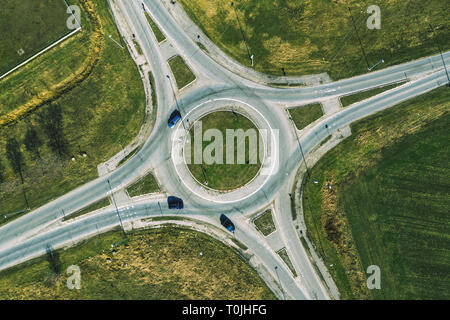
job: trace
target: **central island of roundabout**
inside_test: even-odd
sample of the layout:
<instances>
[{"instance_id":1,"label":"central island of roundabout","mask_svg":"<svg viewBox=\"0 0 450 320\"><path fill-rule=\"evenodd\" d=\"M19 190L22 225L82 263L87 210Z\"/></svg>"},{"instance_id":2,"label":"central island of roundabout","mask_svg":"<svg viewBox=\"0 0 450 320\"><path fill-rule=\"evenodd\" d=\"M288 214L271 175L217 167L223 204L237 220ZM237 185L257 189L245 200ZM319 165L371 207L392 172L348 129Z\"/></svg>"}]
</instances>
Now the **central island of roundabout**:
<instances>
[{"instance_id":1,"label":"central island of roundabout","mask_svg":"<svg viewBox=\"0 0 450 320\"><path fill-rule=\"evenodd\" d=\"M205 199L222 203L238 201L250 196L259 190L276 170L278 165L278 131L271 128L269 123L257 109L244 102L232 99L221 98L207 101L196 106L189 111L177 125L172 136L172 160L177 174L184 185L193 193Z\"/></svg>"},{"instance_id":2,"label":"central island of roundabout","mask_svg":"<svg viewBox=\"0 0 450 320\"><path fill-rule=\"evenodd\" d=\"M259 155L260 143L262 139L258 129L251 120L244 115L233 109L226 108L222 110L210 112L190 125L184 147L184 156L190 172L195 180L204 187L218 191L227 192L244 186L252 180L258 173L261 167L261 160Z\"/></svg>"}]
</instances>

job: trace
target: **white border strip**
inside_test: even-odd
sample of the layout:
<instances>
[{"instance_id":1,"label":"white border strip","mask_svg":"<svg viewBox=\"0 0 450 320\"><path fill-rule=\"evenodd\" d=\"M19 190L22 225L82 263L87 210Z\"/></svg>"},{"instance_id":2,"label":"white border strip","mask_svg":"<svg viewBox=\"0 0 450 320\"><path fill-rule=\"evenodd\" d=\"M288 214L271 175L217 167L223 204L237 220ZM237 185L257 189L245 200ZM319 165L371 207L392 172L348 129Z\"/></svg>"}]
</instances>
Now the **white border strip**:
<instances>
[{"instance_id":1,"label":"white border strip","mask_svg":"<svg viewBox=\"0 0 450 320\"><path fill-rule=\"evenodd\" d=\"M15 67L4 74L0 76L0 80L26 64L29 62L42 54L58 44L71 36L82 29L79 27L73 31L65 36L64 36L52 44L45 48L28 59Z\"/></svg>"}]
</instances>

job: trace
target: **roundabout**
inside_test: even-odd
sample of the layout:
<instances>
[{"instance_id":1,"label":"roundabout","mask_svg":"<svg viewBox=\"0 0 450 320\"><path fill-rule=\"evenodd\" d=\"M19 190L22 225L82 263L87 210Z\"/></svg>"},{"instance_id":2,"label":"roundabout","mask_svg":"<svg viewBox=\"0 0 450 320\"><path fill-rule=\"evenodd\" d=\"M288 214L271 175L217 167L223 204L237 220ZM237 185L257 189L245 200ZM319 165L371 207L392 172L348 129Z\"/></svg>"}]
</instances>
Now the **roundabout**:
<instances>
[{"instance_id":1,"label":"roundabout","mask_svg":"<svg viewBox=\"0 0 450 320\"><path fill-rule=\"evenodd\" d=\"M321 280L312 262L317 262L320 268L320 260L311 261L300 240L298 231L294 225L289 196L298 170L304 157L328 136L358 120L446 84L444 69L437 68L443 56L428 57L402 65L339 81L309 87L275 88L262 81L255 82L248 79L248 72L239 72L234 68L225 68L196 46L194 42L164 6L164 1L150 1L144 0L144 4L133 1L117 1L117 7L112 7L118 15L124 35L131 41L131 36L125 27L129 27L140 43L145 58L152 71L158 109L153 131L143 139L142 148L122 166L88 183L2 227L1 233L0 270L43 255L48 244L57 250L121 226L124 233L151 225L158 226L177 219L181 226L192 225L193 221L201 221L201 231L215 233L225 240L235 239L244 245L252 263L278 297L301 299L317 299L340 298L332 285L329 292ZM230 112L231 107L237 113L248 119L258 130L263 142L262 154L255 175L251 174L241 184L220 188L202 180L203 173L197 180L191 171L185 157L187 135L192 124L214 112ZM411 81L388 92L325 116L299 135L284 108L291 106L301 106L314 102L326 101L380 86L404 81L406 75ZM148 24L143 9L153 18L167 36L167 41L186 61L197 77L193 85L178 91L165 57ZM126 187L150 171L154 172L163 193L137 199L129 199L121 194ZM274 207L273 216L279 237L275 247L254 228L250 218L270 205ZM63 217L109 196L115 205L70 221L63 221ZM165 204L168 195L180 196L186 205L183 209L176 212ZM225 213L237 227L233 236L220 224L219 215ZM293 275L277 253L282 246L288 254L298 276ZM167 120L176 107L183 117L172 129L167 126ZM449 60L449 53L445 52L445 60ZM172 220L161 220L171 217L177 218Z\"/></svg>"},{"instance_id":2,"label":"roundabout","mask_svg":"<svg viewBox=\"0 0 450 320\"><path fill-rule=\"evenodd\" d=\"M236 99L218 98L198 104L191 109L183 118L183 122L178 123L172 136L172 160L176 171L182 182L191 192L204 199L214 202L234 202L245 199L259 190L276 171L278 167L278 129L274 129L269 122L256 108L245 102Z\"/></svg>"}]
</instances>

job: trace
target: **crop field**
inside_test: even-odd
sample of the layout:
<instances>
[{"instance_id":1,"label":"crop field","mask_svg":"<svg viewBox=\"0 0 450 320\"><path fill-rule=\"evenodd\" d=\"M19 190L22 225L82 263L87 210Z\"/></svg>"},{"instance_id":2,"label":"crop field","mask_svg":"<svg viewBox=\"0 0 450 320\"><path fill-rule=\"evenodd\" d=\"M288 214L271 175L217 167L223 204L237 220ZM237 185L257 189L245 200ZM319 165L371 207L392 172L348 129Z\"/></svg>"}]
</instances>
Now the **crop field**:
<instances>
[{"instance_id":1,"label":"crop field","mask_svg":"<svg viewBox=\"0 0 450 320\"><path fill-rule=\"evenodd\" d=\"M9 31L0 33L0 76L6 72L35 54L66 34L72 31L66 25L66 21L69 16L66 12L67 7L63 0L23 0L19 1L15 0L1 0L0 21L0 30L7 30Z\"/></svg>"},{"instance_id":2,"label":"crop field","mask_svg":"<svg viewBox=\"0 0 450 320\"><path fill-rule=\"evenodd\" d=\"M127 240L123 242L123 233L117 231L95 237L74 248L57 251L53 270L45 257L34 260L0 273L0 299L87 299L143 299L147 300L174 299L274 299L274 295L257 274L233 249L204 234L179 228L164 227L159 229L137 231L127 235ZM65 271L70 264L79 266L81 274L81 290L69 290L66 285L68 276ZM110 244L117 244L113 249Z\"/></svg>"},{"instance_id":3,"label":"crop field","mask_svg":"<svg viewBox=\"0 0 450 320\"><path fill-rule=\"evenodd\" d=\"M324 156L313 168L304 193L305 220L308 228L308 235L315 243L318 251L324 258L327 264L334 264L330 270L344 298L405 299L449 299L450 283L448 262L450 258L450 227L448 218L450 181L450 174L448 165L449 153L450 93L447 87L443 87L354 124L351 136ZM381 290L368 290L365 285L367 267L371 265L378 265L381 271Z\"/></svg>"},{"instance_id":4,"label":"crop field","mask_svg":"<svg viewBox=\"0 0 450 320\"><path fill-rule=\"evenodd\" d=\"M328 72L333 79L337 79L368 72L368 69L384 58L385 62L374 69L385 67L429 55L439 53L438 42L444 51L450 48L450 21L448 17L450 10L449 1L435 0L351 0L347 1L301 0L260 0L256 1L242 0L180 0L188 15L225 53L246 66L251 66L250 55L254 55L254 69L276 75L283 75L282 67L288 76ZM371 5L379 5L381 12L381 29L368 29L367 24L368 17L367 8ZM431 32L429 24L436 30Z\"/></svg>"}]
</instances>

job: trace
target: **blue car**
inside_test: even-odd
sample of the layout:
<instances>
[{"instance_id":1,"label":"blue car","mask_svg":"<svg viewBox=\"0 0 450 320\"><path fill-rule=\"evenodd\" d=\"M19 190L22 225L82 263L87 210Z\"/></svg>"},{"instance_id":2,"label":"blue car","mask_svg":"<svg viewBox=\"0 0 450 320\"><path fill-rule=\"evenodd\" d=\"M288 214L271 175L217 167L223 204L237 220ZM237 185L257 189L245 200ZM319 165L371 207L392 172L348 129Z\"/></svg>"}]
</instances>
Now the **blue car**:
<instances>
[{"instance_id":1,"label":"blue car","mask_svg":"<svg viewBox=\"0 0 450 320\"><path fill-rule=\"evenodd\" d=\"M168 126L171 128L173 128L177 122L181 119L181 115L179 111L177 110L175 110L170 116L168 122Z\"/></svg>"},{"instance_id":2,"label":"blue car","mask_svg":"<svg viewBox=\"0 0 450 320\"><path fill-rule=\"evenodd\" d=\"M234 225L228 217L223 214L221 214L220 219L221 224L229 231L233 233L234 233L235 229L235 227Z\"/></svg>"},{"instance_id":3,"label":"blue car","mask_svg":"<svg viewBox=\"0 0 450 320\"><path fill-rule=\"evenodd\" d=\"M183 209L184 206L183 201L182 199L174 196L169 196L168 199L168 205L169 209Z\"/></svg>"}]
</instances>

